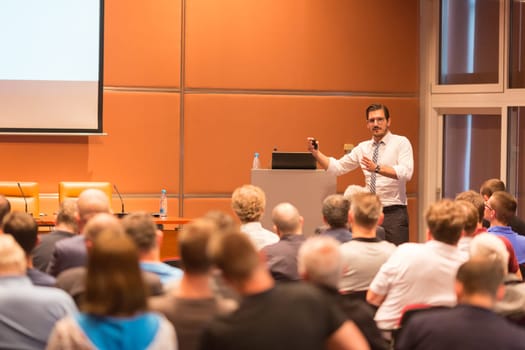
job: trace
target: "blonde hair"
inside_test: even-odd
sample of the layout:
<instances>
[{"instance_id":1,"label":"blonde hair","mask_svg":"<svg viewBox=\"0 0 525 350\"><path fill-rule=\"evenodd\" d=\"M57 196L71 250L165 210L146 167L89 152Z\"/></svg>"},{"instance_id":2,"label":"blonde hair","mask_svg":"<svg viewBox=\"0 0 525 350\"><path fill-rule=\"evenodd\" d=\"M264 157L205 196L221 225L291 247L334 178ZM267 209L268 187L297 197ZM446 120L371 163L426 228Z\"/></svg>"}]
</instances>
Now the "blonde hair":
<instances>
[{"instance_id":1,"label":"blonde hair","mask_svg":"<svg viewBox=\"0 0 525 350\"><path fill-rule=\"evenodd\" d=\"M261 219L266 205L266 200L264 191L259 187L252 185L244 185L235 189L232 195L232 208L243 224L244 223L258 221Z\"/></svg>"},{"instance_id":2,"label":"blonde hair","mask_svg":"<svg viewBox=\"0 0 525 350\"><path fill-rule=\"evenodd\" d=\"M465 219L466 217L465 212L459 204L449 199L444 199L432 204L427 211L425 216L429 230L435 240L448 244L456 245L460 237L465 224Z\"/></svg>"},{"instance_id":3,"label":"blonde hair","mask_svg":"<svg viewBox=\"0 0 525 350\"><path fill-rule=\"evenodd\" d=\"M481 233L473 238L470 244L470 254L471 258L482 258L493 261L498 261L503 267L504 271L508 270L509 253L505 245L502 240L495 235L488 233Z\"/></svg>"}]
</instances>

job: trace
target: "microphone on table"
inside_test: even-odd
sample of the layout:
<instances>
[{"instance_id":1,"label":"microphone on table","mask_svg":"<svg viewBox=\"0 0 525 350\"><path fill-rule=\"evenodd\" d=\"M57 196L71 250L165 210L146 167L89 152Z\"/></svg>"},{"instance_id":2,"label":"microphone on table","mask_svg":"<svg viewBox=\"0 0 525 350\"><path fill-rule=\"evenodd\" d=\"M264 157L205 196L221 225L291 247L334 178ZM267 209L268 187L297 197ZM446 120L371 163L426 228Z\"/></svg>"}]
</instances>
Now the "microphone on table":
<instances>
[{"instance_id":1,"label":"microphone on table","mask_svg":"<svg viewBox=\"0 0 525 350\"><path fill-rule=\"evenodd\" d=\"M114 214L116 215L120 218L121 218L127 215L129 213L125 212L124 202L122 197L116 185L114 183L113 186L120 200L121 204L121 211L122 212Z\"/></svg>"},{"instance_id":2,"label":"microphone on table","mask_svg":"<svg viewBox=\"0 0 525 350\"><path fill-rule=\"evenodd\" d=\"M24 193L21 185L20 182L17 182L18 187L23 198L25 206L25 213L28 213L28 206L27 199Z\"/></svg>"}]
</instances>

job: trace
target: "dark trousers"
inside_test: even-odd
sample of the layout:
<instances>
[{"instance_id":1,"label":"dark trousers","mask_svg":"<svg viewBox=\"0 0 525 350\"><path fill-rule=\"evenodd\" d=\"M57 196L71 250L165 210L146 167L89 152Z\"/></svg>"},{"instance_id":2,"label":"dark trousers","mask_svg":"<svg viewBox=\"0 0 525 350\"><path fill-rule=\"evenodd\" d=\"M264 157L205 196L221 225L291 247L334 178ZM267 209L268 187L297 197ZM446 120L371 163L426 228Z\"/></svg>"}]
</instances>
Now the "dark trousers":
<instances>
[{"instance_id":1,"label":"dark trousers","mask_svg":"<svg viewBox=\"0 0 525 350\"><path fill-rule=\"evenodd\" d=\"M383 208L384 220L382 225L385 230L386 236L386 240L393 243L397 245L408 242L409 238L409 224L407 207L404 205L394 205L392 206L387 206Z\"/></svg>"}]
</instances>

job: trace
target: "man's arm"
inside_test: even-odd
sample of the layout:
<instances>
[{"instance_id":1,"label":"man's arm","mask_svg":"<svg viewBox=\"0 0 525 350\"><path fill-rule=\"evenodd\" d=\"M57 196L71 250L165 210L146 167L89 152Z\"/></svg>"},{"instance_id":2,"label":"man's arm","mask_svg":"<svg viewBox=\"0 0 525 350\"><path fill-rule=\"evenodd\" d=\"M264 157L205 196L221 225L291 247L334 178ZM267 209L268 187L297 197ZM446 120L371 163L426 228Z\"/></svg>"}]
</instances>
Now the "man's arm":
<instances>
[{"instance_id":1,"label":"man's arm","mask_svg":"<svg viewBox=\"0 0 525 350\"><path fill-rule=\"evenodd\" d=\"M328 167L330 162L328 157L321 152L320 152L318 148L316 150L311 142L316 139L309 137L308 136L307 141L308 146L307 148L309 152L311 152L314 157L322 168L326 170Z\"/></svg>"},{"instance_id":2,"label":"man's arm","mask_svg":"<svg viewBox=\"0 0 525 350\"><path fill-rule=\"evenodd\" d=\"M377 173L383 176L388 177L394 179L398 179L397 173L395 169L392 167L385 165L379 165L379 171L377 171ZM367 157L363 156L362 160L361 161L362 165L364 165L365 169L371 172L376 172L378 164L375 163Z\"/></svg>"},{"instance_id":3,"label":"man's arm","mask_svg":"<svg viewBox=\"0 0 525 350\"><path fill-rule=\"evenodd\" d=\"M384 301L386 297L386 295L381 295L376 293L369 289L367 292L366 299L366 301L370 304L377 306L380 306Z\"/></svg>"},{"instance_id":4,"label":"man's arm","mask_svg":"<svg viewBox=\"0 0 525 350\"><path fill-rule=\"evenodd\" d=\"M330 350L347 350L370 349L369 345L365 338L361 332L353 322L349 321L345 321L336 331L331 334L326 343L326 348Z\"/></svg>"}]
</instances>

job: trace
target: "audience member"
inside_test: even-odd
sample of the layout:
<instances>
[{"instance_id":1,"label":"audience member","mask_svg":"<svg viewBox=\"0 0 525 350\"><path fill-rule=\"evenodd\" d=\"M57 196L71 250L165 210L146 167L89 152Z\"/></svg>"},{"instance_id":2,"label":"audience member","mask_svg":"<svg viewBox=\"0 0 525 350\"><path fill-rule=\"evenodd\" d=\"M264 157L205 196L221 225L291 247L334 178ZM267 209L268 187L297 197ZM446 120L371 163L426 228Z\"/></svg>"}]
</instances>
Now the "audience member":
<instances>
[{"instance_id":1,"label":"audience member","mask_svg":"<svg viewBox=\"0 0 525 350\"><path fill-rule=\"evenodd\" d=\"M245 298L237 310L231 314L215 319L204 332L201 345L202 350L268 349L277 350L302 349L369 349L368 345L362 334L352 322L346 321L344 314L324 297L321 292L314 287L300 283L276 284L253 244L246 235L239 232L230 232L215 237L210 243L208 251L213 261L222 272L226 281Z\"/></svg>"},{"instance_id":2,"label":"audience member","mask_svg":"<svg viewBox=\"0 0 525 350\"><path fill-rule=\"evenodd\" d=\"M354 322L363 334L368 342L371 349L375 349L380 350L387 349L387 344L383 339L374 321L374 310L365 302L361 300L351 300L341 295L338 291L337 287L340 280L342 269L342 257L339 248L339 242L333 238L328 236L310 237L300 248L298 256L298 268L301 278L312 283L317 286L330 301L338 306L344 312L348 319Z\"/></svg>"},{"instance_id":3,"label":"audience member","mask_svg":"<svg viewBox=\"0 0 525 350\"><path fill-rule=\"evenodd\" d=\"M187 224L179 235L179 246L184 274L178 287L162 296L150 299L149 304L151 310L161 312L171 321L177 332L178 345L181 350L195 350L200 348L200 338L204 329L216 315L231 312L237 305L233 300L226 300L215 294L210 286L212 265L207 255L207 246L212 235L217 234L217 226L211 220L202 218Z\"/></svg>"},{"instance_id":4,"label":"audience member","mask_svg":"<svg viewBox=\"0 0 525 350\"><path fill-rule=\"evenodd\" d=\"M372 193L366 187L355 185L349 185L346 189L344 193L344 197L350 201L350 205L351 205L353 196L354 194L365 193ZM386 236L385 230L384 229L381 225L381 223L379 223L376 228L376 238L380 239L381 240L385 240ZM352 233L352 229L350 221L348 227L350 231Z\"/></svg>"},{"instance_id":5,"label":"audience member","mask_svg":"<svg viewBox=\"0 0 525 350\"><path fill-rule=\"evenodd\" d=\"M63 317L76 312L76 307L71 297L59 289L39 286L34 286L26 275L26 258L24 252L11 235L4 234L0 236L0 349L44 349L51 331L56 322Z\"/></svg>"},{"instance_id":6,"label":"audience member","mask_svg":"<svg viewBox=\"0 0 525 350\"><path fill-rule=\"evenodd\" d=\"M304 219L299 213L296 207L289 203L280 203L272 210L272 220L274 224L274 228L277 234L280 238L279 242L263 247L263 251L267 259L268 268L275 280L282 281L296 281L300 280L297 269L297 254L299 249L305 238L302 231Z\"/></svg>"},{"instance_id":7,"label":"audience member","mask_svg":"<svg viewBox=\"0 0 525 350\"><path fill-rule=\"evenodd\" d=\"M225 231L238 229L238 226L232 217L224 212L219 210L213 210L206 213L203 217L205 219L211 220L217 227L218 230L223 232Z\"/></svg>"},{"instance_id":8,"label":"audience member","mask_svg":"<svg viewBox=\"0 0 525 350\"><path fill-rule=\"evenodd\" d=\"M262 227L261 221L266 205L266 199L264 191L259 187L252 185L244 185L235 189L232 195L232 208L235 213L241 222L240 230L244 233L248 235L255 245L258 250L259 250L268 245L278 242L279 238L275 233Z\"/></svg>"},{"instance_id":9,"label":"audience member","mask_svg":"<svg viewBox=\"0 0 525 350\"><path fill-rule=\"evenodd\" d=\"M480 193L485 202L487 202L494 192L501 191L506 191L506 186L502 180L495 178L486 180L481 186L480 189ZM525 235L525 221L514 214L509 220L509 225L512 229L512 230L520 235ZM490 222L487 220L483 220L483 224L487 229L490 225Z\"/></svg>"},{"instance_id":10,"label":"audience member","mask_svg":"<svg viewBox=\"0 0 525 350\"><path fill-rule=\"evenodd\" d=\"M450 309L426 311L412 316L401 333L396 344L396 349L420 349L424 350L443 349L522 349L525 342L525 330L511 324L505 319L491 311L498 296L502 295L503 290L502 285L504 270L502 261L474 258L461 265L457 273L455 287L458 303L456 307Z\"/></svg>"},{"instance_id":11,"label":"audience member","mask_svg":"<svg viewBox=\"0 0 525 350\"><path fill-rule=\"evenodd\" d=\"M212 282L211 283L211 287L214 294L220 296L224 299L230 299L240 303L241 296L226 283L223 278L220 270L216 268L212 268L211 275ZM217 227L217 234L233 231L238 231L239 227L231 216L221 211L210 211L203 216L204 219L211 220Z\"/></svg>"},{"instance_id":12,"label":"audience member","mask_svg":"<svg viewBox=\"0 0 525 350\"><path fill-rule=\"evenodd\" d=\"M136 247L129 237L108 230L102 232L95 238L89 251L86 280L86 291L80 314L60 320L56 325L49 339L48 349L173 349L177 349L175 334L173 327L163 316L147 311L147 290L142 278L138 262L138 253Z\"/></svg>"},{"instance_id":13,"label":"audience member","mask_svg":"<svg viewBox=\"0 0 525 350\"><path fill-rule=\"evenodd\" d=\"M464 200L456 200L457 204L464 210L465 216L465 223L462 235L458 242L458 248L461 253L464 254L466 259L470 258L469 257L470 244L475 234L480 232L478 226L480 222L478 210L471 202Z\"/></svg>"},{"instance_id":14,"label":"audience member","mask_svg":"<svg viewBox=\"0 0 525 350\"><path fill-rule=\"evenodd\" d=\"M11 211L11 206L9 200L4 196L0 194L0 223L2 222L4 217Z\"/></svg>"},{"instance_id":15,"label":"audience member","mask_svg":"<svg viewBox=\"0 0 525 350\"><path fill-rule=\"evenodd\" d=\"M519 235L508 226L510 220L515 214L517 203L514 197L509 193L502 191L496 191L490 196L485 205L485 211L484 218L490 222L490 226L487 232L507 238L511 243L514 249L519 264L525 263L525 237Z\"/></svg>"},{"instance_id":16,"label":"audience member","mask_svg":"<svg viewBox=\"0 0 525 350\"><path fill-rule=\"evenodd\" d=\"M182 270L162 262L160 258L160 250L163 236L163 232L159 230L153 221L151 215L145 212L136 212L126 216L122 221L125 231L135 244L139 250L140 264L141 269L158 275L162 283L165 290L175 287L181 279L183 274Z\"/></svg>"},{"instance_id":17,"label":"audience member","mask_svg":"<svg viewBox=\"0 0 525 350\"><path fill-rule=\"evenodd\" d=\"M38 226L36 222L29 213L15 211L6 215L3 220L2 225L2 229L5 234L9 234L13 236L15 240L21 247L24 251L26 258L27 269L26 274L34 285L45 286L55 286L55 278L33 267L31 253L37 244L38 240Z\"/></svg>"},{"instance_id":18,"label":"audience member","mask_svg":"<svg viewBox=\"0 0 525 350\"><path fill-rule=\"evenodd\" d=\"M399 246L390 257L382 266L372 282L367 294L367 302L379 306L375 319L380 329L390 330L395 328L403 308L408 305L422 303L434 305L453 306L456 301L453 288L455 275L459 266L466 260L456 246L464 226L465 218L464 212L458 203L445 199L431 205L426 214L426 219L430 240L425 243L409 243Z\"/></svg>"},{"instance_id":19,"label":"audience member","mask_svg":"<svg viewBox=\"0 0 525 350\"><path fill-rule=\"evenodd\" d=\"M84 233L87 252L91 249L96 238L104 231L111 232L114 236L125 235L122 225L119 219L113 215L105 213L100 213L91 218L84 228ZM77 305L81 305L86 289L86 276L87 270L85 266L80 266L65 270L57 276L56 287L61 288L73 297ZM143 271L143 278L148 288L150 295L159 295L163 293L160 279L157 275Z\"/></svg>"},{"instance_id":20,"label":"audience member","mask_svg":"<svg viewBox=\"0 0 525 350\"><path fill-rule=\"evenodd\" d=\"M342 243L352 240L352 235L348 228L348 213L350 206L350 201L341 195L335 194L325 198L322 205L322 213L324 221L329 227L320 234L333 237L341 243Z\"/></svg>"},{"instance_id":21,"label":"audience member","mask_svg":"<svg viewBox=\"0 0 525 350\"><path fill-rule=\"evenodd\" d=\"M480 194L472 190L470 190L458 194L455 199L457 201L465 201L471 203L476 209L478 218L478 222L475 231L469 234L463 234L458 243L458 248L465 254L469 254L470 250L470 243L474 237L487 231L485 227L483 227L482 221L484 216L485 208L485 202ZM512 245L508 239L502 236L497 236L502 240L506 247L509 254L510 254L509 261L508 271L514 274L521 279L521 274L516 256ZM465 231L471 231L466 228Z\"/></svg>"},{"instance_id":22,"label":"audience member","mask_svg":"<svg viewBox=\"0 0 525 350\"><path fill-rule=\"evenodd\" d=\"M87 257L86 244L84 234L84 227L90 218L99 213L110 213L110 204L107 195L102 191L98 189L87 189L82 192L77 200L78 210L77 220L78 224L78 229L81 234L70 238L63 239L55 243L55 248L47 268L47 273L57 277L59 273L69 268L85 266Z\"/></svg>"},{"instance_id":23,"label":"audience member","mask_svg":"<svg viewBox=\"0 0 525 350\"><path fill-rule=\"evenodd\" d=\"M349 219L353 232L353 239L349 242L342 244L340 248L342 257L343 271L343 276L339 284L340 291L344 293L355 293L365 299L365 295L374 277L377 273L382 265L390 256L396 248L394 244L386 241L377 239L376 234L376 229L383 219L382 206L380 201L377 195L370 193L357 193L352 198L352 202L349 213Z\"/></svg>"},{"instance_id":24,"label":"audience member","mask_svg":"<svg viewBox=\"0 0 525 350\"><path fill-rule=\"evenodd\" d=\"M40 236L40 241L33 251L33 263L34 267L41 271L46 271L55 247L56 242L63 239L74 237L78 232L78 224L77 220L78 212L78 208L76 200L72 199L65 199L60 205L55 222L55 226L53 231Z\"/></svg>"},{"instance_id":25,"label":"audience member","mask_svg":"<svg viewBox=\"0 0 525 350\"><path fill-rule=\"evenodd\" d=\"M509 254L504 244L497 238L501 237L486 233L476 236L473 240L471 246L471 258L485 258L485 259L502 261L505 269L505 278L504 276L505 291L503 297L498 299L494 306L494 311L506 317L522 320L525 316L525 285L521 279L513 273L507 273L507 269Z\"/></svg>"}]
</instances>

